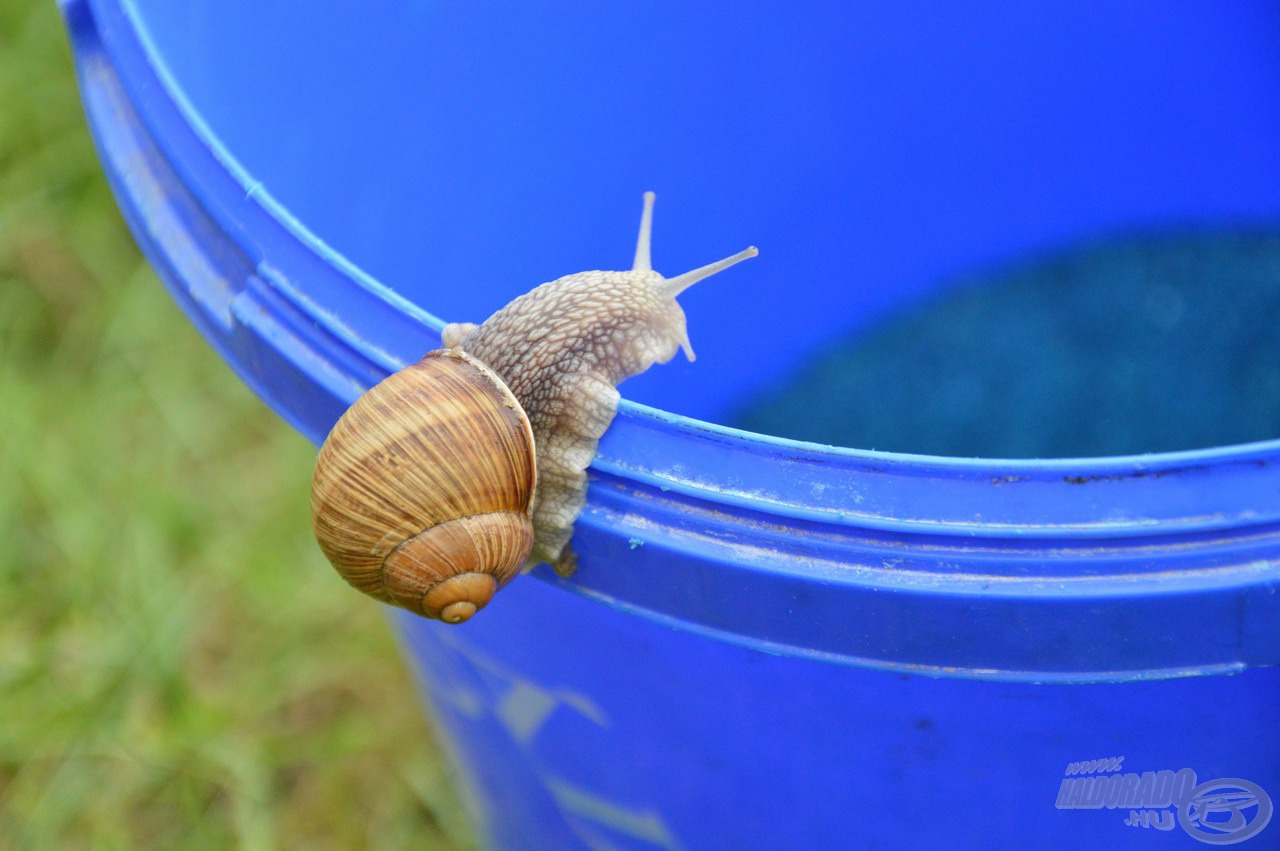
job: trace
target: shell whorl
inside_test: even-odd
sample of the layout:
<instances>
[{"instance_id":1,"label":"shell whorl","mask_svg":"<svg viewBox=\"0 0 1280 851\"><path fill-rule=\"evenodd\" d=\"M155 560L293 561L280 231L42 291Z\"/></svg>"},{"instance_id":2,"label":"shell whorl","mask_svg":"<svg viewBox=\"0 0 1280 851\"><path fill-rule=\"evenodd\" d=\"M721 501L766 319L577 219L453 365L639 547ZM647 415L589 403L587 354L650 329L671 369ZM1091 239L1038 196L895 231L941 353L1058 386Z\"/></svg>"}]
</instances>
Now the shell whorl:
<instances>
[{"instance_id":1,"label":"shell whorl","mask_svg":"<svg viewBox=\"0 0 1280 851\"><path fill-rule=\"evenodd\" d=\"M522 568L534 543L530 515L537 476L533 435L526 415L513 395L488 367L461 351L436 351L388 378L359 399L339 420L322 448L313 480L312 505L314 531L324 553L347 582L371 596L424 615L456 623L468 619Z\"/></svg>"}]
</instances>

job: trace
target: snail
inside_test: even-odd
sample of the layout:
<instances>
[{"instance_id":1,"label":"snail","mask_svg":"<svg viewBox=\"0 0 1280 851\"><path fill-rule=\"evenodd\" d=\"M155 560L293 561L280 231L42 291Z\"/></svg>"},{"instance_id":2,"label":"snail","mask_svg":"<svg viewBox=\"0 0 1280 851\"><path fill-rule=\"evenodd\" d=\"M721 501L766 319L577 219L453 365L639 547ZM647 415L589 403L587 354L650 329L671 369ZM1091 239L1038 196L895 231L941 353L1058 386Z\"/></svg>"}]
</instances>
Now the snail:
<instances>
[{"instance_id":1,"label":"snail","mask_svg":"<svg viewBox=\"0 0 1280 851\"><path fill-rule=\"evenodd\" d=\"M348 584L382 601L453 624L469 619L521 570L546 562L561 576L572 575L578 559L568 544L586 496L586 470L619 405L618 383L672 357L679 348L693 361L685 316L675 297L693 284L758 253L755 247L668 280L651 268L650 249L654 193L647 192L631 271L586 271L545 283L509 303L480 325L453 322L442 329L443 347L384 380L359 398L335 425L319 452L312 487L313 528L322 551Z\"/></svg>"}]
</instances>

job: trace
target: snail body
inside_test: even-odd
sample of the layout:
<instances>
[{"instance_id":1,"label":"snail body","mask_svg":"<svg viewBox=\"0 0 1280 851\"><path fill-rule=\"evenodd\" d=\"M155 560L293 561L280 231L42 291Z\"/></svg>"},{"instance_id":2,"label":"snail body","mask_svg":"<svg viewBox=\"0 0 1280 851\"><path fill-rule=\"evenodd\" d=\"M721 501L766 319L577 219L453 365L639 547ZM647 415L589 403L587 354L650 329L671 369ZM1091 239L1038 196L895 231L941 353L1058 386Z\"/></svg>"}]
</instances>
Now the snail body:
<instances>
[{"instance_id":1,"label":"snail body","mask_svg":"<svg viewBox=\"0 0 1280 851\"><path fill-rule=\"evenodd\" d=\"M757 253L755 248L666 280L649 265L654 193L646 193L634 264L630 271L587 271L542 284L503 307L482 324L454 323L442 329L444 347L373 387L343 415L320 450L312 493L313 525L322 550L349 584L381 600L455 624L469 618L521 569L547 562L561 575L572 574L577 560L568 544L586 496L586 470L618 408L618 383L674 356L680 348L693 361L684 314L675 297L696 282Z\"/></svg>"}]
</instances>

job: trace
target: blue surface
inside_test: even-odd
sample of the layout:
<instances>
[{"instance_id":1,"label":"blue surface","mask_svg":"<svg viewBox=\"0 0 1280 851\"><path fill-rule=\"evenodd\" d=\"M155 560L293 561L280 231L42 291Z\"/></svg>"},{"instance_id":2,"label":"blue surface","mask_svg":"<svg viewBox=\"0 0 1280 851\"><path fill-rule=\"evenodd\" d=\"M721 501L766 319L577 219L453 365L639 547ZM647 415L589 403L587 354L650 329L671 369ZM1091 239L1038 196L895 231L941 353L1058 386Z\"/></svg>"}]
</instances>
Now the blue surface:
<instances>
[{"instance_id":1,"label":"blue surface","mask_svg":"<svg viewBox=\"0 0 1280 851\"><path fill-rule=\"evenodd\" d=\"M318 4L304 0L148 2L126 2L176 89L254 182L316 235L381 282L443 319L479 321L519 292L572 271L629 265L641 192L656 190L654 267L671 275L758 243L761 257L684 296L699 363L674 363L627 383L627 398L713 422L761 383L808 359L814 348L980 263L1133 225L1272 217L1280 210L1280 8L1268 1L1166 5L1156 17L1142 2L967 4L888 0L853 3L728 2L612 4L608 13L585 14L580 4L438 3Z\"/></svg>"},{"instance_id":2,"label":"blue surface","mask_svg":"<svg viewBox=\"0 0 1280 851\"><path fill-rule=\"evenodd\" d=\"M1265 229L1184 229L1109 239L967 276L951 290L866 332L833 344L787 382L746 402L730 423L746 430L816 442L943 455L1034 458L1170 451L1270 439L1280 432L1280 227Z\"/></svg>"},{"instance_id":3,"label":"blue surface","mask_svg":"<svg viewBox=\"0 0 1280 851\"><path fill-rule=\"evenodd\" d=\"M107 170L136 235L190 317L265 401L316 442L365 386L437 344L441 319L476 319L537 282L579 269L627 264L642 189L659 191L654 257L659 270L678 272L755 241L763 256L685 300L698 364L662 367L624 388L627 397L710 418L829 339L926 294L947 272L1085 235L1164 222L1241 222L1275 215L1280 197L1280 29L1270 4L1177 7L1148 22L1148 5L994 4L981 16L940 5L869 3L817 21L767 6L659 5L587 19L570 8L399 4L378 14L301 5L66 1L87 111ZM1125 828L1120 810L1056 810L1065 763L1127 754L1126 768L1248 778L1280 799L1280 733L1271 718L1280 692L1280 441L1149 456L1031 462L894 455L761 438L629 402L602 442L576 543L582 567L572 581L522 579L463 629L403 619L406 639L466 772L481 825L496 847L1028 847L1199 847L1187 834Z\"/></svg>"}]
</instances>

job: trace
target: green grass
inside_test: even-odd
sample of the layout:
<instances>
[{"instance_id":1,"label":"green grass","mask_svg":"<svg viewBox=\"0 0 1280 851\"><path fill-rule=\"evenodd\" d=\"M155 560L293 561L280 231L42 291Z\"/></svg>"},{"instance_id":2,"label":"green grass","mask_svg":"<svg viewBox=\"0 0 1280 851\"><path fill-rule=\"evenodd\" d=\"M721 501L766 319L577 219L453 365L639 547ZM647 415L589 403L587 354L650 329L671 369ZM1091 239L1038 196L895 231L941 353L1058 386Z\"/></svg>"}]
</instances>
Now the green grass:
<instances>
[{"instance_id":1,"label":"green grass","mask_svg":"<svg viewBox=\"0 0 1280 851\"><path fill-rule=\"evenodd\" d=\"M180 314L139 255L110 197L84 123L66 42L53 0L0 2L0 846L20 848L470 848L461 809L384 612L340 583L310 538L307 488L315 451L245 389Z\"/></svg>"}]
</instances>

